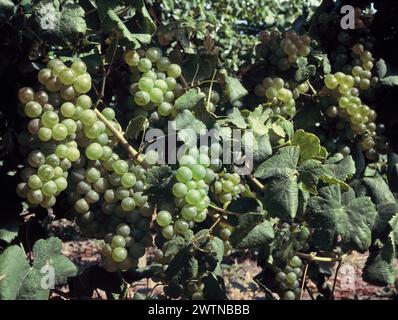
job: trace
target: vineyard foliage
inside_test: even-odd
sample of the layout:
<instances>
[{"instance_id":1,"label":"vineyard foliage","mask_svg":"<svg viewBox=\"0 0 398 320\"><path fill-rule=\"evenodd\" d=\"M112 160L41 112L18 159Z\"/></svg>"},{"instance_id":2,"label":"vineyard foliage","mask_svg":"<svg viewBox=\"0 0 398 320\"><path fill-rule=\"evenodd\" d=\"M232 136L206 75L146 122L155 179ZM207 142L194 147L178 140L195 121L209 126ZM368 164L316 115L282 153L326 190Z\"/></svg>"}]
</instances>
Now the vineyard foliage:
<instances>
[{"instance_id":1,"label":"vineyard foliage","mask_svg":"<svg viewBox=\"0 0 398 320\"><path fill-rule=\"evenodd\" d=\"M395 106L398 82L396 59L396 6L363 0L360 7L350 1L261 1L77 0L0 0L0 77L2 81L0 171L2 183L0 225L0 299L47 299L61 293L56 289L65 286L68 298L88 298L97 289L105 290L108 299L125 299L130 286L145 278L161 284L161 294L144 296L136 293L135 299L227 299L222 265L237 252L249 252L262 270L253 280L264 290L267 299L302 300L309 280L317 285L316 299L333 299L335 286L329 285L348 255L355 251L369 254L361 276L369 285L390 286L397 280L394 262L398 256L398 177L397 132L398 116ZM51 223L61 219L73 220L82 237L101 241L101 258L97 265L82 268L63 255L60 234L51 234ZM217 133L209 145L198 145L205 130ZM354 25L353 29L343 29L341 22L348 14ZM176 142L180 152L178 159L166 152ZM349 5L354 10L341 13L343 5ZM148 266L142 267L139 260L148 259Z\"/></svg>"}]
</instances>

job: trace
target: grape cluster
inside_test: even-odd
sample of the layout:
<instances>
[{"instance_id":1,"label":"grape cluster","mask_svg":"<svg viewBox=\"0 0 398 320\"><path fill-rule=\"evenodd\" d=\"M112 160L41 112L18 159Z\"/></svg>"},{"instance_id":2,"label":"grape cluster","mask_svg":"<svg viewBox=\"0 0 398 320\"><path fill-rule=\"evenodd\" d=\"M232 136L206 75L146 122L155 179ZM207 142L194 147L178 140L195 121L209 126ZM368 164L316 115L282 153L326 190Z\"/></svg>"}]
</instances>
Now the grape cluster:
<instances>
[{"instance_id":1,"label":"grape cluster","mask_svg":"<svg viewBox=\"0 0 398 320\"><path fill-rule=\"evenodd\" d=\"M156 111L159 116L166 117L170 115L174 116L178 113L174 106L175 99L181 95L183 91L182 86L176 81L180 77L182 71L180 66L171 62L169 58L164 56L160 48L152 47L144 51L138 51L130 50L125 53L124 60L129 66L132 73L131 77L133 82L129 90L134 99L135 104L141 107L145 111L150 112Z\"/></svg>"},{"instance_id":2,"label":"grape cluster","mask_svg":"<svg viewBox=\"0 0 398 320\"><path fill-rule=\"evenodd\" d=\"M162 228L162 234L165 239L170 240L177 234L184 234L190 227L192 228L194 222L201 223L207 218L207 208L211 202L208 196L209 186L216 178L216 173L210 168L211 160L208 154L209 148L200 147L199 149L195 147L191 149L179 159L179 166L175 176L177 181L172 188L172 192L175 198L175 205L180 212L174 216L169 211L163 210L158 212L156 220L158 225Z\"/></svg>"},{"instance_id":3,"label":"grape cluster","mask_svg":"<svg viewBox=\"0 0 398 320\"><path fill-rule=\"evenodd\" d=\"M283 300L295 300L300 298L301 292L300 283L300 279L303 275L303 263L299 256L293 256L287 265L283 270L278 271L275 275L275 283L277 287L276 291Z\"/></svg>"},{"instance_id":4,"label":"grape cluster","mask_svg":"<svg viewBox=\"0 0 398 320\"><path fill-rule=\"evenodd\" d=\"M145 168L122 159L114 151L117 142L110 128L118 129L114 109L106 107L100 113L94 107L91 99L86 93L91 89L91 78L86 72L86 65L81 60L75 60L69 68L57 58L49 62L46 68L39 71L38 80L44 86L43 90L35 92L30 88L22 88L19 93L19 98L23 105L24 114L30 119L27 126L28 134L32 139L32 146L37 148L30 152L27 158L28 166L21 171L22 182L17 187L18 194L27 200L31 206L40 205L46 208L54 206L56 198L62 191L66 192L70 209L66 217L73 218L83 234L106 240L102 252L104 267L107 271L126 270L136 266L139 258L145 254L145 248L152 245L153 240L149 231L153 210L145 193ZM66 96L65 92L72 93Z\"/></svg>"},{"instance_id":5,"label":"grape cluster","mask_svg":"<svg viewBox=\"0 0 398 320\"><path fill-rule=\"evenodd\" d=\"M224 205L229 203L233 200L239 197L239 195L245 191L245 188L243 184L241 184L241 179L239 175L235 173L224 173L226 174L213 184L213 191L217 198L219 202Z\"/></svg>"},{"instance_id":6,"label":"grape cluster","mask_svg":"<svg viewBox=\"0 0 398 320\"><path fill-rule=\"evenodd\" d=\"M275 30L270 33L268 31L264 31L259 34L259 38L261 42L256 48L257 56L269 62L274 66L283 71L286 71L290 69L292 65L296 64L299 57L306 57L310 54L311 50L310 46L311 42L311 38L307 35L299 35L293 30L289 30L284 33Z\"/></svg>"},{"instance_id":7,"label":"grape cluster","mask_svg":"<svg viewBox=\"0 0 398 320\"><path fill-rule=\"evenodd\" d=\"M263 80L262 84L258 84L255 88L255 94L260 97L266 97L267 101L270 105L275 115L282 115L288 117L292 117L296 112L296 99L299 99L300 94L304 94L309 91L309 86L307 82L305 82L295 87L292 91L288 89L291 86L281 78L272 78L268 77Z\"/></svg>"}]
</instances>

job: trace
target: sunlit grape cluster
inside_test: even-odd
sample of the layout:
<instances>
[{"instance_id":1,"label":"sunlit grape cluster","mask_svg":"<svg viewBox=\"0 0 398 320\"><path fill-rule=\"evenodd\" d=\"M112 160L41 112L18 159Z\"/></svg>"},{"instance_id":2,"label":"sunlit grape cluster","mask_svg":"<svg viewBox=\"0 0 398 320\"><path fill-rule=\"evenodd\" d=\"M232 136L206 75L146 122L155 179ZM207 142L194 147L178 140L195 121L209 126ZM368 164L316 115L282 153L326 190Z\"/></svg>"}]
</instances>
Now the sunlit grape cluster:
<instances>
[{"instance_id":1,"label":"sunlit grape cluster","mask_svg":"<svg viewBox=\"0 0 398 320\"><path fill-rule=\"evenodd\" d=\"M182 86L177 81L182 72L181 67L177 64L171 63L170 58L164 56L160 48L152 47L144 51L140 51L130 50L125 53L124 60L129 66L132 73L132 84L129 89L136 105L140 106L144 110L150 112L156 111L158 115L163 117L172 116L176 116L177 111L174 107L174 102L183 92Z\"/></svg>"},{"instance_id":2,"label":"sunlit grape cluster","mask_svg":"<svg viewBox=\"0 0 398 320\"><path fill-rule=\"evenodd\" d=\"M276 291L279 295L282 300L296 300L300 299L301 291L300 280L303 275L303 263L299 256L293 256L284 269L277 272L274 280L277 288Z\"/></svg>"},{"instance_id":3,"label":"sunlit grape cluster","mask_svg":"<svg viewBox=\"0 0 398 320\"><path fill-rule=\"evenodd\" d=\"M311 45L311 38L307 35L298 35L294 30L290 30L283 33L275 30L271 32L264 31L259 34L259 38L261 42L256 48L257 56L269 62L276 67L283 71L287 71L292 65L296 64L298 57L307 57L311 51L310 43Z\"/></svg>"},{"instance_id":4,"label":"sunlit grape cluster","mask_svg":"<svg viewBox=\"0 0 398 320\"><path fill-rule=\"evenodd\" d=\"M255 88L255 94L260 97L265 97L270 105L275 115L280 115L288 117L292 117L296 112L296 99L299 99L300 94L304 94L309 91L309 86L307 82L302 83L291 90L287 88L291 87L283 79L278 77L274 78L267 77L263 80L262 84L258 84Z\"/></svg>"}]
</instances>

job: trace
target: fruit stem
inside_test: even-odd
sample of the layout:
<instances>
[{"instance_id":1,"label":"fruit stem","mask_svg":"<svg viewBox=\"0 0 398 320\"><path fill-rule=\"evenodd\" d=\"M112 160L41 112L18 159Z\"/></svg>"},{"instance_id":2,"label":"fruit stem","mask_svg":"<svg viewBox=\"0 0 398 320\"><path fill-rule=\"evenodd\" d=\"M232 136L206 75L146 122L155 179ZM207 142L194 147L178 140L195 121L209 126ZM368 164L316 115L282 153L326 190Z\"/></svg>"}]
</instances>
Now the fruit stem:
<instances>
[{"instance_id":1,"label":"fruit stem","mask_svg":"<svg viewBox=\"0 0 398 320\"><path fill-rule=\"evenodd\" d=\"M118 131L102 114L97 108L93 109L100 121L102 121L106 126L113 134L119 141L120 143L126 150L130 156L130 158L140 164L141 166L146 167L146 165L143 158L128 142L125 138L122 132Z\"/></svg>"},{"instance_id":2,"label":"fruit stem","mask_svg":"<svg viewBox=\"0 0 398 320\"><path fill-rule=\"evenodd\" d=\"M262 191L264 191L265 187L257 178L251 175L249 177L252 182Z\"/></svg>"},{"instance_id":3,"label":"fruit stem","mask_svg":"<svg viewBox=\"0 0 398 320\"><path fill-rule=\"evenodd\" d=\"M301 258L303 258L309 261L329 262L342 262L343 260L346 256L345 254L339 257L334 258L330 257L320 257L316 256L316 253L305 254L305 253L298 252L297 255L298 256Z\"/></svg>"},{"instance_id":4,"label":"fruit stem","mask_svg":"<svg viewBox=\"0 0 398 320\"><path fill-rule=\"evenodd\" d=\"M210 208L218 212L229 215L240 215L237 213L233 212L217 207L216 205L210 204L209 207Z\"/></svg>"}]
</instances>

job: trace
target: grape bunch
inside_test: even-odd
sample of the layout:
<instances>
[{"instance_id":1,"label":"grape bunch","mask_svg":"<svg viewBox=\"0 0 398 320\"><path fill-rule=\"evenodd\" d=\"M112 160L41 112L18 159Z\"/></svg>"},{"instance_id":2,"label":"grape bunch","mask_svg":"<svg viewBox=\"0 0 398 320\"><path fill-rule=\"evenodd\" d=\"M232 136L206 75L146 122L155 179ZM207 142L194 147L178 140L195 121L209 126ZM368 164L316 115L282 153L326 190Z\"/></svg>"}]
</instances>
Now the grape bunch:
<instances>
[{"instance_id":1,"label":"grape bunch","mask_svg":"<svg viewBox=\"0 0 398 320\"><path fill-rule=\"evenodd\" d=\"M219 202L225 205L229 203L233 200L238 198L240 194L245 191L245 186L241 182L240 176L236 173L225 173L219 180L214 183L213 187L213 191L217 198Z\"/></svg>"},{"instance_id":2,"label":"grape bunch","mask_svg":"<svg viewBox=\"0 0 398 320\"><path fill-rule=\"evenodd\" d=\"M209 147L191 148L191 149L179 159L179 166L175 176L177 181L172 188L172 192L175 198L175 205L179 211L174 217L169 211L163 210L157 213L156 222L162 229L162 234L165 239L170 240L177 234L184 234L188 229L193 227L194 222L201 223L207 218L207 208L211 202L208 196L209 186L216 178L216 173L210 167L211 161L208 152Z\"/></svg>"},{"instance_id":3,"label":"grape bunch","mask_svg":"<svg viewBox=\"0 0 398 320\"><path fill-rule=\"evenodd\" d=\"M295 300L300 299L301 292L300 283L300 279L303 275L303 263L299 256L293 256L283 270L279 270L275 275L274 281L277 287L276 291L283 300Z\"/></svg>"},{"instance_id":4,"label":"grape bunch","mask_svg":"<svg viewBox=\"0 0 398 320\"><path fill-rule=\"evenodd\" d=\"M299 57L307 57L311 51L310 43L311 45L311 38L307 35L299 35L293 30L289 30L284 33L275 30L270 33L268 31L264 31L259 34L259 38L261 42L256 48L257 56L272 64L275 67L282 71L286 71L296 64Z\"/></svg>"},{"instance_id":5,"label":"grape bunch","mask_svg":"<svg viewBox=\"0 0 398 320\"><path fill-rule=\"evenodd\" d=\"M309 91L309 86L307 82L302 83L294 88L293 91L289 90L290 85L283 80L284 79L278 77L274 78L267 77L263 80L262 84L258 84L255 88L255 94L260 97L266 97L267 101L270 105L275 115L280 115L288 117L292 117L296 112L296 99L299 99L300 94L304 94Z\"/></svg>"},{"instance_id":6,"label":"grape bunch","mask_svg":"<svg viewBox=\"0 0 398 320\"><path fill-rule=\"evenodd\" d=\"M161 48L152 47L144 51L138 51L130 50L125 52L124 59L129 66L132 73L131 77L133 82L129 89L130 93L134 98L134 102L145 111L156 111L158 115L163 117L172 116L176 116L177 111L174 107L174 100L183 93L182 85L176 81L181 75L181 67L177 64L171 63L170 58L163 56Z\"/></svg>"}]
</instances>

